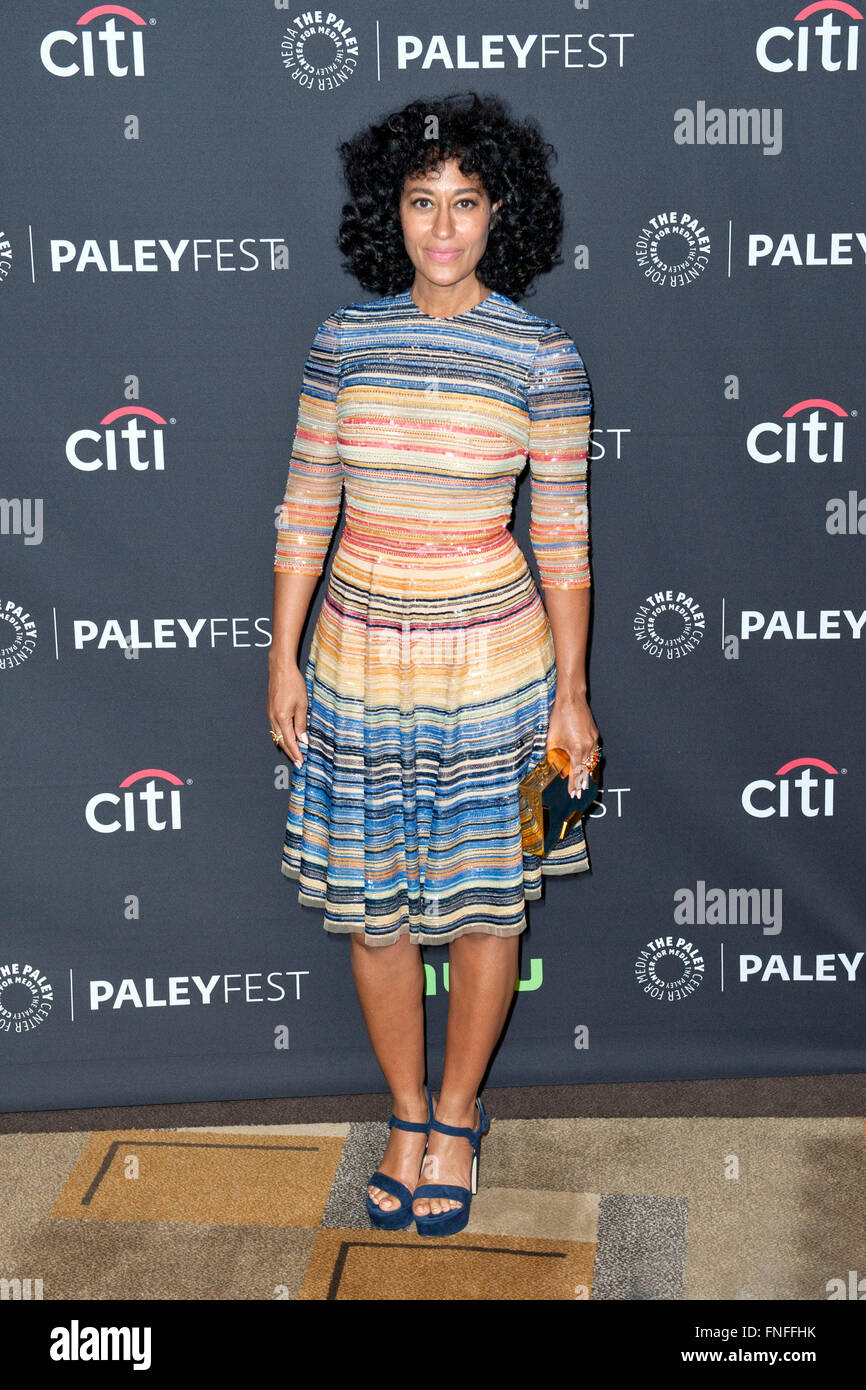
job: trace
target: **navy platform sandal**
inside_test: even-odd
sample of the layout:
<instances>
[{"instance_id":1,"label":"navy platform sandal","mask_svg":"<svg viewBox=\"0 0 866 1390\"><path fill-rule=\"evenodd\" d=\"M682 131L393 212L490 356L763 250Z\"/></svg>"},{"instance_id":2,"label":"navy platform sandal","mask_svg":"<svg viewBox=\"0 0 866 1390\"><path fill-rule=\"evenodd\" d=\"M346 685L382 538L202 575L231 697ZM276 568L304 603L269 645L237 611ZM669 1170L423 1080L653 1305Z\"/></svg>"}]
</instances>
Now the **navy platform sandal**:
<instances>
[{"instance_id":1,"label":"navy platform sandal","mask_svg":"<svg viewBox=\"0 0 866 1390\"><path fill-rule=\"evenodd\" d=\"M413 1219L412 1204L416 1196L406 1186L378 1169L370 1178L368 1186L380 1187L387 1195L399 1198L400 1204L397 1208L384 1210L375 1203L368 1190L366 1194L366 1209L372 1225L378 1229L391 1230L400 1230L410 1225ZM422 1132L429 1136L434 1112L432 1098L429 1089L425 1084L428 1107L428 1119L427 1123L403 1121L392 1113L388 1121L389 1129L394 1127L411 1132Z\"/></svg>"},{"instance_id":2,"label":"navy platform sandal","mask_svg":"<svg viewBox=\"0 0 866 1390\"><path fill-rule=\"evenodd\" d=\"M445 1236L460 1233L469 1221L471 1198L477 1191L478 1151L481 1137L489 1127L489 1119L479 1096L476 1101L480 1115L479 1124L475 1130L464 1127L449 1126L433 1119L430 1128L444 1134L465 1138L471 1143L473 1150L471 1177L471 1190L456 1185L440 1184L423 1184L416 1188L413 1200L441 1197L463 1202L461 1207L436 1214L415 1215L417 1233L423 1236Z\"/></svg>"}]
</instances>

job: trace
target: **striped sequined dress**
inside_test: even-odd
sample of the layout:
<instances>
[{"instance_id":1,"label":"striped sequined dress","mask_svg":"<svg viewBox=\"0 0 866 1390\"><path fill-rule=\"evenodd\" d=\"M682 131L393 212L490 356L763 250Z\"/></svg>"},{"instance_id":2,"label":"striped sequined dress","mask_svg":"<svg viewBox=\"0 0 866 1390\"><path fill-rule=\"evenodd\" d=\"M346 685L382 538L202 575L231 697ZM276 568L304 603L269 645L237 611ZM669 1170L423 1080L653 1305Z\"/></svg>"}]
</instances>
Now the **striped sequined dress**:
<instances>
[{"instance_id":1,"label":"striped sequined dress","mask_svg":"<svg viewBox=\"0 0 866 1390\"><path fill-rule=\"evenodd\" d=\"M367 944L387 946L407 932L419 944L446 943L467 930L510 936L526 928L525 900L541 897L542 874L574 874L590 868L581 821L544 861L523 853L517 782L543 754L557 680L552 630L532 573L509 529L516 478L530 460L530 540L543 589L590 586L587 485L590 390L580 353L563 329L496 292L456 317L438 318L422 313L408 291L338 309L319 326L305 367L296 432L278 530L274 569L321 574L345 489L345 519L304 669L308 698L308 739L301 769L292 768L281 872L298 883L299 903L322 910L327 931L364 933Z\"/></svg>"}]
</instances>

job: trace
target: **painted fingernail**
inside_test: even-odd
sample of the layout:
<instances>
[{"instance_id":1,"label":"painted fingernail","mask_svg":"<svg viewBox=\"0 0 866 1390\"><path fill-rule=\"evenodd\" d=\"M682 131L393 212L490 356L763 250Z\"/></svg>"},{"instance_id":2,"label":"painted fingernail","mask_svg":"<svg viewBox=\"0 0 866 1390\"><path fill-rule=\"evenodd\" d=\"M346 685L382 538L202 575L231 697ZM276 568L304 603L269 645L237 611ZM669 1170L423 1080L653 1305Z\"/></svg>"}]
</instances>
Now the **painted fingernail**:
<instances>
[{"instance_id":1,"label":"painted fingernail","mask_svg":"<svg viewBox=\"0 0 866 1390\"><path fill-rule=\"evenodd\" d=\"M298 740L303 743L308 743L308 736L306 732L300 732L298 735Z\"/></svg>"}]
</instances>

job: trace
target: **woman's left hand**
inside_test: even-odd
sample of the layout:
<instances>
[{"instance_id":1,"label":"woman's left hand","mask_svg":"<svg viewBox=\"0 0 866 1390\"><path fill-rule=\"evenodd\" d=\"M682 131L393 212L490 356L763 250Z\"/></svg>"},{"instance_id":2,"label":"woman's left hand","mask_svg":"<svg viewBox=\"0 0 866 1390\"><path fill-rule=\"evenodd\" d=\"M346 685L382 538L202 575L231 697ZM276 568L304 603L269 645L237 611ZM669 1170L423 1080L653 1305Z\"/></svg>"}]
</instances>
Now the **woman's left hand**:
<instances>
[{"instance_id":1,"label":"woman's left hand","mask_svg":"<svg viewBox=\"0 0 866 1390\"><path fill-rule=\"evenodd\" d=\"M570 796L579 796L587 784L588 771L583 759L591 760L594 748L599 741L599 733L588 704L585 695L562 695L558 693L551 711L547 736L547 750L558 747L566 750L570 760L570 770L568 786Z\"/></svg>"}]
</instances>

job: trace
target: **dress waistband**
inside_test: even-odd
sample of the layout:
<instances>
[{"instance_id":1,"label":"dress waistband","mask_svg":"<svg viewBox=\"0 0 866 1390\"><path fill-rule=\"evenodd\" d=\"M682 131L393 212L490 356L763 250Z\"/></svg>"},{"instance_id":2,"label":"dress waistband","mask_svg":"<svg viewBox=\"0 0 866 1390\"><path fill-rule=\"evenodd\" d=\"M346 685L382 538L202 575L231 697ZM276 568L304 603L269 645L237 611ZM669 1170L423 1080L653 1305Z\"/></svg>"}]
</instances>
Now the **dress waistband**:
<instances>
[{"instance_id":1,"label":"dress waistband","mask_svg":"<svg viewBox=\"0 0 866 1390\"><path fill-rule=\"evenodd\" d=\"M341 538L354 549L375 552L383 558L400 557L421 559L434 556L455 557L462 554L494 551L514 544L512 534L502 525L481 530L477 526L462 528L449 524L438 536L422 529L413 535L405 530L386 526L365 527L346 521Z\"/></svg>"}]
</instances>

